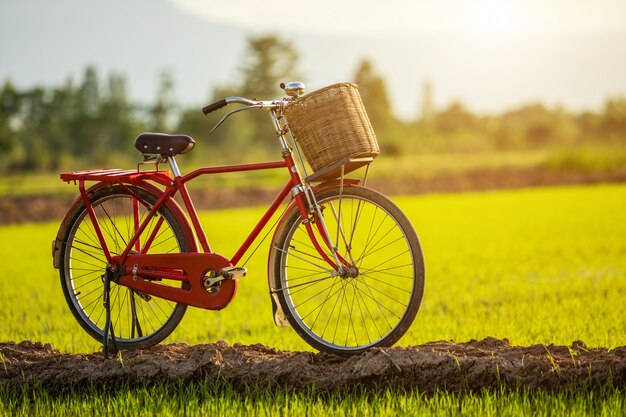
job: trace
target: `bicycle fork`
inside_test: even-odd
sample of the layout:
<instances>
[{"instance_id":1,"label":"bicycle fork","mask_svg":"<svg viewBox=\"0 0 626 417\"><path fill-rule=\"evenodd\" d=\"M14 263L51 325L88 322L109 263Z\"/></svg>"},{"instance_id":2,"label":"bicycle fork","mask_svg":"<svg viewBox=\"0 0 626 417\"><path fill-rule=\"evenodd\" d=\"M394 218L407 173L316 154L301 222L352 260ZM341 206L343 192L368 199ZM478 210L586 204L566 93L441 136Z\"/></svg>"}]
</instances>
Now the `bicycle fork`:
<instances>
[{"instance_id":1,"label":"bicycle fork","mask_svg":"<svg viewBox=\"0 0 626 417\"><path fill-rule=\"evenodd\" d=\"M305 210L308 216L302 221L315 248L320 255L333 269L331 276L342 276L349 275L351 269L354 264L350 250L346 249L351 261L346 260L339 252L338 247L333 241L326 224L321 206L317 202L311 186L303 184L294 188L294 196L303 193L306 200L306 206ZM314 230L312 224L315 224L318 232L331 253L332 258L328 256L327 252L321 246L317 238ZM341 227L338 221L338 228ZM301 213L305 212L301 208Z\"/></svg>"}]
</instances>

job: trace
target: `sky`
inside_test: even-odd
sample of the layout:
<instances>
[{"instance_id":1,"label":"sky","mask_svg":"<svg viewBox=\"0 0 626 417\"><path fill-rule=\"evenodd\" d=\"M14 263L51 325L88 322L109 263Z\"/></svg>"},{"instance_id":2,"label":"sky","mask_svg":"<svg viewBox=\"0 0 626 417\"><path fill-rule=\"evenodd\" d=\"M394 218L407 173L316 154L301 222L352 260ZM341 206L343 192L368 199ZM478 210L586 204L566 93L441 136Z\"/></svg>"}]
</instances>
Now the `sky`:
<instances>
[{"instance_id":1,"label":"sky","mask_svg":"<svg viewBox=\"0 0 626 417\"><path fill-rule=\"evenodd\" d=\"M172 0L178 7L211 20L234 24L255 30L280 30L324 34L346 35L413 36L436 34L450 34L454 36L478 35L488 38L498 36L510 37L523 36L563 36L601 33L626 29L626 0L436 0L324 0L308 1L296 0L288 2L281 0L252 1L246 0L231 0L219 3L203 0Z\"/></svg>"},{"instance_id":2,"label":"sky","mask_svg":"<svg viewBox=\"0 0 626 417\"><path fill-rule=\"evenodd\" d=\"M626 96L626 0L288 0L131 0L0 0L0 82L9 79L20 88L61 85L71 78L78 83L87 65L96 65L102 76L114 72L126 76L130 98L146 104L154 100L160 73L165 69L173 74L176 99L183 106L201 106L211 99L215 87L235 82L240 79L247 38L252 35L274 34L292 42L300 54L300 71L309 91L337 82L352 81L361 59L370 59L379 73L386 81L394 112L405 119L412 119L419 115L422 90L425 82L432 83L435 108L441 109L458 100L477 113L498 113L530 103L541 102L551 107L562 106L574 111L598 110L609 96Z\"/></svg>"},{"instance_id":3,"label":"sky","mask_svg":"<svg viewBox=\"0 0 626 417\"><path fill-rule=\"evenodd\" d=\"M217 4L204 0L172 0L177 7L211 21L236 25L254 33L271 32L317 36L332 36L356 38L372 44L388 40L391 45L388 49L374 46L359 48L359 55L371 58L387 81L398 113L409 118L419 112L419 91L424 81L432 82L439 107L458 99L481 112L496 112L527 102L541 101L551 106L567 106L579 111L600 107L608 95L626 95L626 51L624 47L613 52L610 44L619 38L626 45L626 0L618 0L371 0L261 1L231 0ZM330 79L332 75L324 76L318 65L316 72L320 79ZM306 50L304 60L307 68L316 66L314 62L307 62ZM411 103L403 95L408 89L413 97ZM346 59L359 59L347 51ZM338 63L335 71L345 77L340 68Z\"/></svg>"}]
</instances>

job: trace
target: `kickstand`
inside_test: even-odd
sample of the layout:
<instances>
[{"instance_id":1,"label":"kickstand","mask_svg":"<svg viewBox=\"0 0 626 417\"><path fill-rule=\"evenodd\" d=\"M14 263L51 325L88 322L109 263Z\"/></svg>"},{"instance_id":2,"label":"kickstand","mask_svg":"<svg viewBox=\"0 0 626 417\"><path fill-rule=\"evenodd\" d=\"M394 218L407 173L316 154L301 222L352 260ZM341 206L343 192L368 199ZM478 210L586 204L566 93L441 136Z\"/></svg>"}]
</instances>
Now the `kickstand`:
<instances>
[{"instance_id":1,"label":"kickstand","mask_svg":"<svg viewBox=\"0 0 626 417\"><path fill-rule=\"evenodd\" d=\"M111 316L110 312L111 308L110 303L110 278L109 273L105 273L103 277L104 284L103 303L104 307L106 311L106 318L104 330L103 341L103 351L104 359L108 359L109 355L109 335L110 333L113 353L118 352L118 349L114 332L113 326L111 322Z\"/></svg>"},{"instance_id":2,"label":"kickstand","mask_svg":"<svg viewBox=\"0 0 626 417\"><path fill-rule=\"evenodd\" d=\"M130 289L130 298L131 314L132 316L131 321L132 325L131 330L131 338L135 338L135 330L138 337L142 337L143 333L137 316L136 310L135 291Z\"/></svg>"}]
</instances>

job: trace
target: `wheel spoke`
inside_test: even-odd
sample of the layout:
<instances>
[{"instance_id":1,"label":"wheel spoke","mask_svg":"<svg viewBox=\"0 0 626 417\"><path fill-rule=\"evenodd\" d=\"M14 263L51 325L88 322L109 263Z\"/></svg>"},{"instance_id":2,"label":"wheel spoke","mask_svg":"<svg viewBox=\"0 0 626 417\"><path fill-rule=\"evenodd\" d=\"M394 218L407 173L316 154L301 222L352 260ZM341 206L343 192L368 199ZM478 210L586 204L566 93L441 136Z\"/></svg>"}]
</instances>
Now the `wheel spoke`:
<instances>
[{"instance_id":1,"label":"wheel spoke","mask_svg":"<svg viewBox=\"0 0 626 417\"><path fill-rule=\"evenodd\" d=\"M391 270L403 268L404 270L408 267L412 267L414 265L410 263L409 264L405 264L380 270L375 268L371 268L367 269L366 268L360 269L361 274L374 273L372 272L379 273L383 273L383 274L401 278L404 278L414 280L414 274L408 275L403 275L395 273L389 272Z\"/></svg>"},{"instance_id":2,"label":"wheel spoke","mask_svg":"<svg viewBox=\"0 0 626 417\"><path fill-rule=\"evenodd\" d=\"M322 310L321 309L329 299L333 297L340 289L331 294L332 290L338 282L336 278L328 290L327 294L323 301L314 309L312 310L306 315L302 317L302 320L304 320L311 314L317 311L317 314L311 326L311 328L313 328L318 319L320 314ZM297 308L297 306L293 307Z\"/></svg>"},{"instance_id":3,"label":"wheel spoke","mask_svg":"<svg viewBox=\"0 0 626 417\"><path fill-rule=\"evenodd\" d=\"M321 333L321 337L323 338L327 328L330 322L330 320L333 316L335 310L341 296L338 296L336 299L332 309L329 315L328 314L328 319L324 328ZM343 285L344 287L345 283L346 282L340 281L340 287L335 293L335 294L343 290ZM319 317L319 313L321 313L321 308L318 313L318 317ZM315 325L313 324L312 328ZM333 342L334 344L334 339Z\"/></svg>"},{"instance_id":4,"label":"wheel spoke","mask_svg":"<svg viewBox=\"0 0 626 417\"><path fill-rule=\"evenodd\" d=\"M318 268L323 271L328 271L329 273L333 270L331 270L313 262L308 260L301 256L295 255L294 252L301 253L293 249L290 251L282 249L274 245L274 248L288 255L308 263ZM301 252L305 255L306 253Z\"/></svg>"},{"instance_id":5,"label":"wheel spoke","mask_svg":"<svg viewBox=\"0 0 626 417\"><path fill-rule=\"evenodd\" d=\"M326 277L310 281L306 283L299 284L283 287L279 289L274 290L273 292L291 291L291 289L292 289L304 286L310 286L316 283L320 282L325 281L334 277L335 276L331 275Z\"/></svg>"},{"instance_id":6,"label":"wheel spoke","mask_svg":"<svg viewBox=\"0 0 626 417\"><path fill-rule=\"evenodd\" d=\"M410 295L412 291L400 287L392 284L387 281L378 279L368 274L361 274L361 276L385 285L404 292Z\"/></svg>"},{"instance_id":7,"label":"wheel spoke","mask_svg":"<svg viewBox=\"0 0 626 417\"><path fill-rule=\"evenodd\" d=\"M71 257L70 259L71 261L80 263L84 265L85 266L90 266L94 268L93 271L104 271L104 270L106 266L106 262L103 260L97 260L103 263L101 264L103 265L98 265L87 262L84 260L80 258ZM84 270L86 269L81 269Z\"/></svg>"},{"instance_id":8,"label":"wheel spoke","mask_svg":"<svg viewBox=\"0 0 626 417\"><path fill-rule=\"evenodd\" d=\"M103 262L106 263L106 258L104 258L103 253L102 251L98 252L94 252L88 251L84 249L73 244L71 249L74 249L94 259L99 262ZM82 243L80 242L74 242L80 244Z\"/></svg>"},{"instance_id":9,"label":"wheel spoke","mask_svg":"<svg viewBox=\"0 0 626 417\"><path fill-rule=\"evenodd\" d=\"M396 315L396 313L387 307L378 300L375 297L372 293L372 287L368 286L365 286L367 292L359 289L357 284L357 289L363 294L374 302L380 313L382 314L390 328L394 327L389 323L386 315L382 309L387 311L398 319L402 318L400 316ZM387 295L375 289L373 289L382 294Z\"/></svg>"}]
</instances>

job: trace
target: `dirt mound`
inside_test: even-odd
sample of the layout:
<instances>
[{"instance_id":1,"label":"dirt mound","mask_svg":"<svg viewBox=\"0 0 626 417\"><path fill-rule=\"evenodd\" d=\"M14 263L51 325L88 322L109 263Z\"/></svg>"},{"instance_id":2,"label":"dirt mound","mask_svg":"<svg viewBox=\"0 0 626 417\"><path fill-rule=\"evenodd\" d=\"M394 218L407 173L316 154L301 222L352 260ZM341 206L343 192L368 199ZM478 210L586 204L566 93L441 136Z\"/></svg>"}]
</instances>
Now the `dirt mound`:
<instances>
[{"instance_id":1,"label":"dirt mound","mask_svg":"<svg viewBox=\"0 0 626 417\"><path fill-rule=\"evenodd\" d=\"M37 384L51 392L96 386L108 388L145 386L160 383L198 382L219 384L225 382L236 386L284 387L295 390L314 388L320 391L349 391L357 389L388 388L418 389L422 392L478 390L498 388L555 390L569 388L626 387L626 346L609 351L605 349L588 349L583 342L574 342L571 346L535 345L528 347L511 346L507 340L488 339L463 343L441 341L403 348L373 349L360 355L345 359L322 353L278 351L261 345L244 346L240 344L230 345L222 341L215 344L191 346L184 344L161 345L146 350L124 351L121 358L104 360L101 353L85 354L62 354L49 345L36 342L0 343L0 384L11 389L20 389Z\"/></svg>"},{"instance_id":2,"label":"dirt mound","mask_svg":"<svg viewBox=\"0 0 626 417\"><path fill-rule=\"evenodd\" d=\"M46 221L56 219L60 222L73 200L75 196L59 195L41 195L39 196L3 196L0 200L0 225L11 224L20 224L29 222Z\"/></svg>"}]
</instances>

